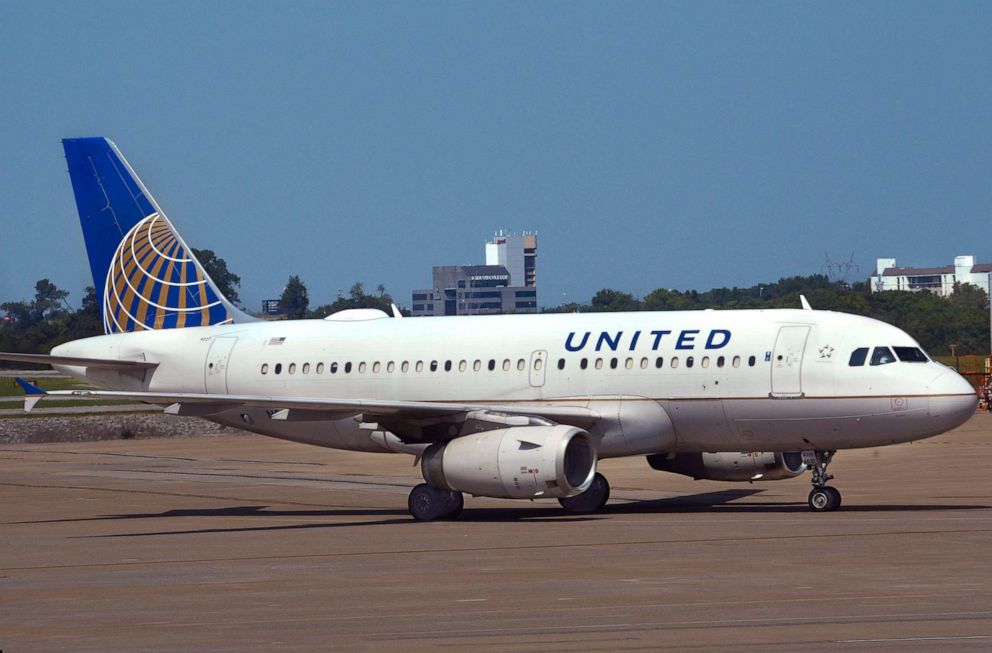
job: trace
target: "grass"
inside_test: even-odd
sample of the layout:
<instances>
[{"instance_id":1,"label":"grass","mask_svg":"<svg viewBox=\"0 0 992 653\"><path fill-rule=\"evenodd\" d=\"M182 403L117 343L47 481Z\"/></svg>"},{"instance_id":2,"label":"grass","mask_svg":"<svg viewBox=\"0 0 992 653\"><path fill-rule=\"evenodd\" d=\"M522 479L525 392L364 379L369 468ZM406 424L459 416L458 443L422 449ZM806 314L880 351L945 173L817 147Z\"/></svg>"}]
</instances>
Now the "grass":
<instances>
[{"instance_id":1,"label":"grass","mask_svg":"<svg viewBox=\"0 0 992 653\"><path fill-rule=\"evenodd\" d=\"M88 385L84 382L74 378L66 376L39 376L37 385L44 390L66 390L93 389L93 386ZM0 397L20 397L24 395L23 390L18 386L13 377L0 377ZM26 373L25 378L29 380L34 380L30 373Z\"/></svg>"},{"instance_id":2,"label":"grass","mask_svg":"<svg viewBox=\"0 0 992 653\"><path fill-rule=\"evenodd\" d=\"M54 399L45 399L38 404L38 408L93 407L106 406L133 405L141 402L133 400L106 399L102 400ZM23 407L23 401L20 397L15 399L0 399L0 409L11 409Z\"/></svg>"}]
</instances>

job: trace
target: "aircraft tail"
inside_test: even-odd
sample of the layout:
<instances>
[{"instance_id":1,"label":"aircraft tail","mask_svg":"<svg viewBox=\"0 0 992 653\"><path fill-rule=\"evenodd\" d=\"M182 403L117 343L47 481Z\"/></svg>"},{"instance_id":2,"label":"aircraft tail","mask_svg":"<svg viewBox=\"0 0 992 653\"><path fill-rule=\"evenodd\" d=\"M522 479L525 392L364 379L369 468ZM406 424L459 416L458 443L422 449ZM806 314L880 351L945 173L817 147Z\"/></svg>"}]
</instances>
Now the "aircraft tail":
<instances>
[{"instance_id":1,"label":"aircraft tail","mask_svg":"<svg viewBox=\"0 0 992 653\"><path fill-rule=\"evenodd\" d=\"M95 287L102 296L101 308L105 333L202 326L255 320L235 307L218 289L113 142L105 137L62 139Z\"/></svg>"}]
</instances>

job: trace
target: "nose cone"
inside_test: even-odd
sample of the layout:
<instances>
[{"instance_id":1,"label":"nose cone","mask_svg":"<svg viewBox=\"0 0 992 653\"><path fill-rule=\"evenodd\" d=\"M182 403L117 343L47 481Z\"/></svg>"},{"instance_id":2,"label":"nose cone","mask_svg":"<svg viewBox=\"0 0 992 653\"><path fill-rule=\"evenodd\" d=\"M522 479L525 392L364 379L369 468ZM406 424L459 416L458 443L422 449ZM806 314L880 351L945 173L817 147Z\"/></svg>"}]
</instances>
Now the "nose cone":
<instances>
[{"instance_id":1,"label":"nose cone","mask_svg":"<svg viewBox=\"0 0 992 653\"><path fill-rule=\"evenodd\" d=\"M978 403L978 398L970 383L957 373L951 370L947 370L939 375L929 384L930 404L930 417L935 430L942 433L962 425L974 414Z\"/></svg>"}]
</instances>

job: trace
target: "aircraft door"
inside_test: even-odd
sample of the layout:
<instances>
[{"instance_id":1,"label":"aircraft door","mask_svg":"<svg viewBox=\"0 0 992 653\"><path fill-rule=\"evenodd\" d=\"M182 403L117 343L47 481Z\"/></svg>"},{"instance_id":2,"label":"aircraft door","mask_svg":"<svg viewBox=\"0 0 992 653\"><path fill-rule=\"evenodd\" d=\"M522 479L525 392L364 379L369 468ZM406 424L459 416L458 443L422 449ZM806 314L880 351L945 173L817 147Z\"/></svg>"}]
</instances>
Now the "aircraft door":
<instances>
[{"instance_id":1,"label":"aircraft door","mask_svg":"<svg viewBox=\"0 0 992 653\"><path fill-rule=\"evenodd\" d=\"M547 352L543 350L532 352L530 364L529 380L531 387L543 387L545 380L545 370L547 363Z\"/></svg>"},{"instance_id":2,"label":"aircraft door","mask_svg":"<svg viewBox=\"0 0 992 653\"><path fill-rule=\"evenodd\" d=\"M803 396L801 379L802 365L806 341L810 330L810 326L781 326L775 344L772 357L771 384L771 397L798 398Z\"/></svg>"},{"instance_id":3,"label":"aircraft door","mask_svg":"<svg viewBox=\"0 0 992 653\"><path fill-rule=\"evenodd\" d=\"M227 373L230 356L237 339L236 337L217 337L212 340L207 356L205 367L205 387L207 393L228 394Z\"/></svg>"}]
</instances>

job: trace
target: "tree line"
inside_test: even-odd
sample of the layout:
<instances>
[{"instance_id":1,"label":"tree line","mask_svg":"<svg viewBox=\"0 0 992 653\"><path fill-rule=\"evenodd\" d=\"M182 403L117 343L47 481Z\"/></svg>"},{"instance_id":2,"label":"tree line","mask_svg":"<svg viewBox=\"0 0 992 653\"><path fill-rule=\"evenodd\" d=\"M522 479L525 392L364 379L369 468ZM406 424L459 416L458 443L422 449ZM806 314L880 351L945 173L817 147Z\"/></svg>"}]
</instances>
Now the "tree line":
<instances>
[{"instance_id":1,"label":"tree line","mask_svg":"<svg viewBox=\"0 0 992 653\"><path fill-rule=\"evenodd\" d=\"M682 310L728 309L798 308L803 294L816 309L832 310L877 318L905 330L933 355L946 356L954 344L958 354L985 354L989 352L989 297L983 289L967 284L956 284L954 294L946 298L926 292L887 291L872 293L867 282L848 284L835 282L822 275L784 277L776 282L758 284L745 288L717 288L706 291L657 289L640 298L621 290L605 289L599 291L585 304L571 303L544 310L550 312L673 311ZM103 333L99 299L93 287L87 287L80 306L75 308L67 302L69 294L46 278L36 282L34 296L31 300L3 302L0 307L6 314L0 321L0 351L42 353L61 343ZM342 310L358 308L375 308L390 314L393 300L381 283L373 293L367 293L363 283L357 281L346 294L340 292L334 301L311 308L307 286L298 275L289 277L279 301L279 312L287 319L322 318ZM225 261L212 251L193 249L194 253L223 294L234 303L239 303L240 277L229 270Z\"/></svg>"}]
</instances>

